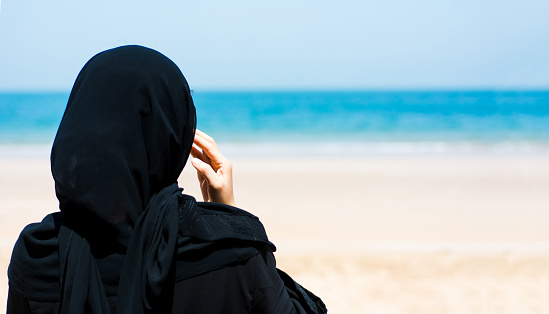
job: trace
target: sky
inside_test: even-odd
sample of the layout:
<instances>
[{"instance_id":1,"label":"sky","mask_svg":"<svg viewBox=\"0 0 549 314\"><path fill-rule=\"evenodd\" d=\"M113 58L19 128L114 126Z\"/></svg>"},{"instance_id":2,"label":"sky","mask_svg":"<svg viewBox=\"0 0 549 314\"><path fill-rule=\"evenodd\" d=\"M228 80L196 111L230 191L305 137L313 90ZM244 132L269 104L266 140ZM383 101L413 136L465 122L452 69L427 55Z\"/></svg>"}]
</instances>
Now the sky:
<instances>
[{"instance_id":1,"label":"sky","mask_svg":"<svg viewBox=\"0 0 549 314\"><path fill-rule=\"evenodd\" d=\"M158 50L177 63L194 90L336 90L347 89L382 90L469 89L549 89L549 0L508 1L478 0L422 0L414 1L398 0L376 1L352 0L285 0L221 1L111 0L83 1L3 0L0 11L0 91L69 91L79 71L88 59L100 51L125 44L139 44Z\"/></svg>"}]
</instances>

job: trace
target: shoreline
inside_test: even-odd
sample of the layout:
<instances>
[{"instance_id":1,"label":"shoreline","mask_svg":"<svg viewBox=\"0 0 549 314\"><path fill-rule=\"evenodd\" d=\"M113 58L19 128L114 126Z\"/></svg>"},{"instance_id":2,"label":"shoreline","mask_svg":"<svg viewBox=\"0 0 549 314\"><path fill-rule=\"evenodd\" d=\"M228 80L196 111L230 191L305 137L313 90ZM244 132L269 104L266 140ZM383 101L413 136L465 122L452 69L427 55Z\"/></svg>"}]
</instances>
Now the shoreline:
<instances>
[{"instance_id":1,"label":"shoreline","mask_svg":"<svg viewBox=\"0 0 549 314\"><path fill-rule=\"evenodd\" d=\"M331 141L315 141L301 142L297 141L279 142L229 142L219 141L218 144L223 154L233 158L294 158L304 157L308 158L359 157L439 157L476 157L491 156L514 157L520 156L533 157L540 156L545 157L549 156L549 142L525 141L484 142L468 141L393 141L383 142L374 141L370 142L344 141L339 142ZM20 157L32 158L49 157L53 141L48 143L0 143L0 159Z\"/></svg>"}]
</instances>

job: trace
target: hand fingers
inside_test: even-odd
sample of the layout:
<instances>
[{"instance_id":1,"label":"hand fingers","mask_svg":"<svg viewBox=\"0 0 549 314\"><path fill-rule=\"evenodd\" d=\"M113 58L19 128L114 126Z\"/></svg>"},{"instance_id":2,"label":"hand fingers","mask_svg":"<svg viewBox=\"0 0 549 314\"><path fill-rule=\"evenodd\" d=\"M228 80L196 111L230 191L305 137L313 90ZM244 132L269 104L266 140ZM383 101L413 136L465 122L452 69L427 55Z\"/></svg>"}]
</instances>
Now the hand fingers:
<instances>
[{"instance_id":1,"label":"hand fingers","mask_svg":"<svg viewBox=\"0 0 549 314\"><path fill-rule=\"evenodd\" d=\"M191 162L192 164L192 159L195 158L200 159L198 160L203 160L203 158L204 158L202 153L197 147L193 146L192 145L191 151L191 155L193 158L191 158ZM205 177L199 172L197 170L197 176L200 184L202 185L202 182L205 181Z\"/></svg>"},{"instance_id":2,"label":"hand fingers","mask_svg":"<svg viewBox=\"0 0 549 314\"><path fill-rule=\"evenodd\" d=\"M202 136L197 133L195 135L193 143L199 147L203 150L212 152L214 154L210 156L212 157L214 156L216 152L219 153L219 148L218 148L216 143L215 142L212 138L208 139Z\"/></svg>"},{"instance_id":3,"label":"hand fingers","mask_svg":"<svg viewBox=\"0 0 549 314\"><path fill-rule=\"evenodd\" d=\"M211 166L214 173L218 175L218 180L221 180L227 176L232 176L232 163L226 158L222 155L213 138L198 129L195 135L194 143L197 147L193 146L192 150L193 156L195 156L205 163ZM210 185L222 185L222 182L215 182L209 179ZM200 153L200 148L202 150Z\"/></svg>"},{"instance_id":4,"label":"hand fingers","mask_svg":"<svg viewBox=\"0 0 549 314\"><path fill-rule=\"evenodd\" d=\"M215 144L215 142L213 138L207 134L197 129L195 130L195 134L196 134L205 139L209 142Z\"/></svg>"},{"instance_id":5,"label":"hand fingers","mask_svg":"<svg viewBox=\"0 0 549 314\"><path fill-rule=\"evenodd\" d=\"M197 158L211 166L213 168L210 158L203 152L197 147L193 145L191 149L191 153L192 157ZM217 172L217 168L213 170ZM199 176L199 180L201 177L202 176Z\"/></svg>"},{"instance_id":6,"label":"hand fingers","mask_svg":"<svg viewBox=\"0 0 549 314\"><path fill-rule=\"evenodd\" d=\"M199 173L201 175L205 178L209 185L213 187L218 186L219 186L219 178L218 178L216 173L212 167L203 161L198 158L193 158L191 161L192 164Z\"/></svg>"},{"instance_id":7,"label":"hand fingers","mask_svg":"<svg viewBox=\"0 0 549 314\"><path fill-rule=\"evenodd\" d=\"M201 159L207 163L211 163L215 170L217 170L221 164L225 161L225 157L221 153L218 148L213 139L211 141L204 138L197 133L194 139L194 144L202 149L202 154L204 158Z\"/></svg>"},{"instance_id":8,"label":"hand fingers","mask_svg":"<svg viewBox=\"0 0 549 314\"><path fill-rule=\"evenodd\" d=\"M197 174L199 181L201 193L203 197L204 202L208 202L209 200L209 196L208 189L209 191L208 182L206 179L201 173L197 171Z\"/></svg>"},{"instance_id":9,"label":"hand fingers","mask_svg":"<svg viewBox=\"0 0 549 314\"><path fill-rule=\"evenodd\" d=\"M198 159L204 160L203 156L202 151L200 151L197 147L193 145L191 149L191 156L195 158L200 158Z\"/></svg>"},{"instance_id":10,"label":"hand fingers","mask_svg":"<svg viewBox=\"0 0 549 314\"><path fill-rule=\"evenodd\" d=\"M197 176L199 183L202 196L204 201L206 202L210 201L209 192L209 186L207 178L199 171L198 172L198 168L202 168L198 165L200 160L204 161L205 156L199 148L193 145L191 149L191 155L192 157L191 162L193 165L197 170ZM193 162L193 159L197 159L198 160ZM211 165L207 166L211 167Z\"/></svg>"},{"instance_id":11,"label":"hand fingers","mask_svg":"<svg viewBox=\"0 0 549 314\"><path fill-rule=\"evenodd\" d=\"M220 202L225 204L234 205L234 197L232 183L232 163L222 155L218 147L213 138L203 132L196 130L191 154L194 158L191 161L197 172L204 200L209 201Z\"/></svg>"},{"instance_id":12,"label":"hand fingers","mask_svg":"<svg viewBox=\"0 0 549 314\"><path fill-rule=\"evenodd\" d=\"M198 148L196 146L192 146L191 151L191 153L192 157L197 158L202 161L209 165L213 168L210 158L203 152ZM217 169L214 169L214 171L217 171Z\"/></svg>"},{"instance_id":13,"label":"hand fingers","mask_svg":"<svg viewBox=\"0 0 549 314\"><path fill-rule=\"evenodd\" d=\"M202 153L203 157L203 161L210 165L212 165L212 163L211 159L207 154L207 153L203 151ZM217 172L217 169L213 169L216 170Z\"/></svg>"}]
</instances>

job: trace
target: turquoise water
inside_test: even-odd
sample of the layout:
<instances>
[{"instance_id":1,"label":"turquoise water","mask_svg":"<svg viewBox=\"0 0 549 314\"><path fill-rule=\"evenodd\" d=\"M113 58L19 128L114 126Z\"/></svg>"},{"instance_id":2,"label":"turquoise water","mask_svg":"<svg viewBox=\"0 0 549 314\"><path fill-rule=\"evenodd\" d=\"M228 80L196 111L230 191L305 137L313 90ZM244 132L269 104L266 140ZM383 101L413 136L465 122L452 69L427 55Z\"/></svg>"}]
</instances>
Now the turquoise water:
<instances>
[{"instance_id":1,"label":"turquoise water","mask_svg":"<svg viewBox=\"0 0 549 314\"><path fill-rule=\"evenodd\" d=\"M362 143L366 144L417 143L463 143L488 145L508 143L549 146L549 91L500 91L496 92L468 91L439 91L407 92L403 91L357 92L219 92L195 91L193 96L197 110L199 128L213 135L219 141L234 143ZM0 93L0 144L20 144L51 143L63 113L69 93Z\"/></svg>"}]
</instances>

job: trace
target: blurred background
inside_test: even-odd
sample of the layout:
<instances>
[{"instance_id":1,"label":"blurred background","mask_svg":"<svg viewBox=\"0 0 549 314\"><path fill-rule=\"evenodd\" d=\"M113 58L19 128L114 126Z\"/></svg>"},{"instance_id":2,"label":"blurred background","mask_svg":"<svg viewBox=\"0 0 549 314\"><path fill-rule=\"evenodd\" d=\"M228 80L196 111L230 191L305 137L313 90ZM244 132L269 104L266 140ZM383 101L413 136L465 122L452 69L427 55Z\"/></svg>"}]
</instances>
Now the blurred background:
<instances>
[{"instance_id":1,"label":"blurred background","mask_svg":"<svg viewBox=\"0 0 549 314\"><path fill-rule=\"evenodd\" d=\"M0 263L6 269L13 245L22 227L58 209L49 168L49 151L75 78L86 61L101 50L134 43L161 51L180 67L192 88L199 128L215 137L224 153L234 161L237 204L262 218L271 240L278 245L277 264L326 301L330 313L549 313L549 230L549 57L548 1L322 1L206 1L190 3L170 1L16 2L3 0L0 11ZM186 167L179 182L189 194L200 195L192 167ZM1 292L5 301L6 277Z\"/></svg>"}]
</instances>

